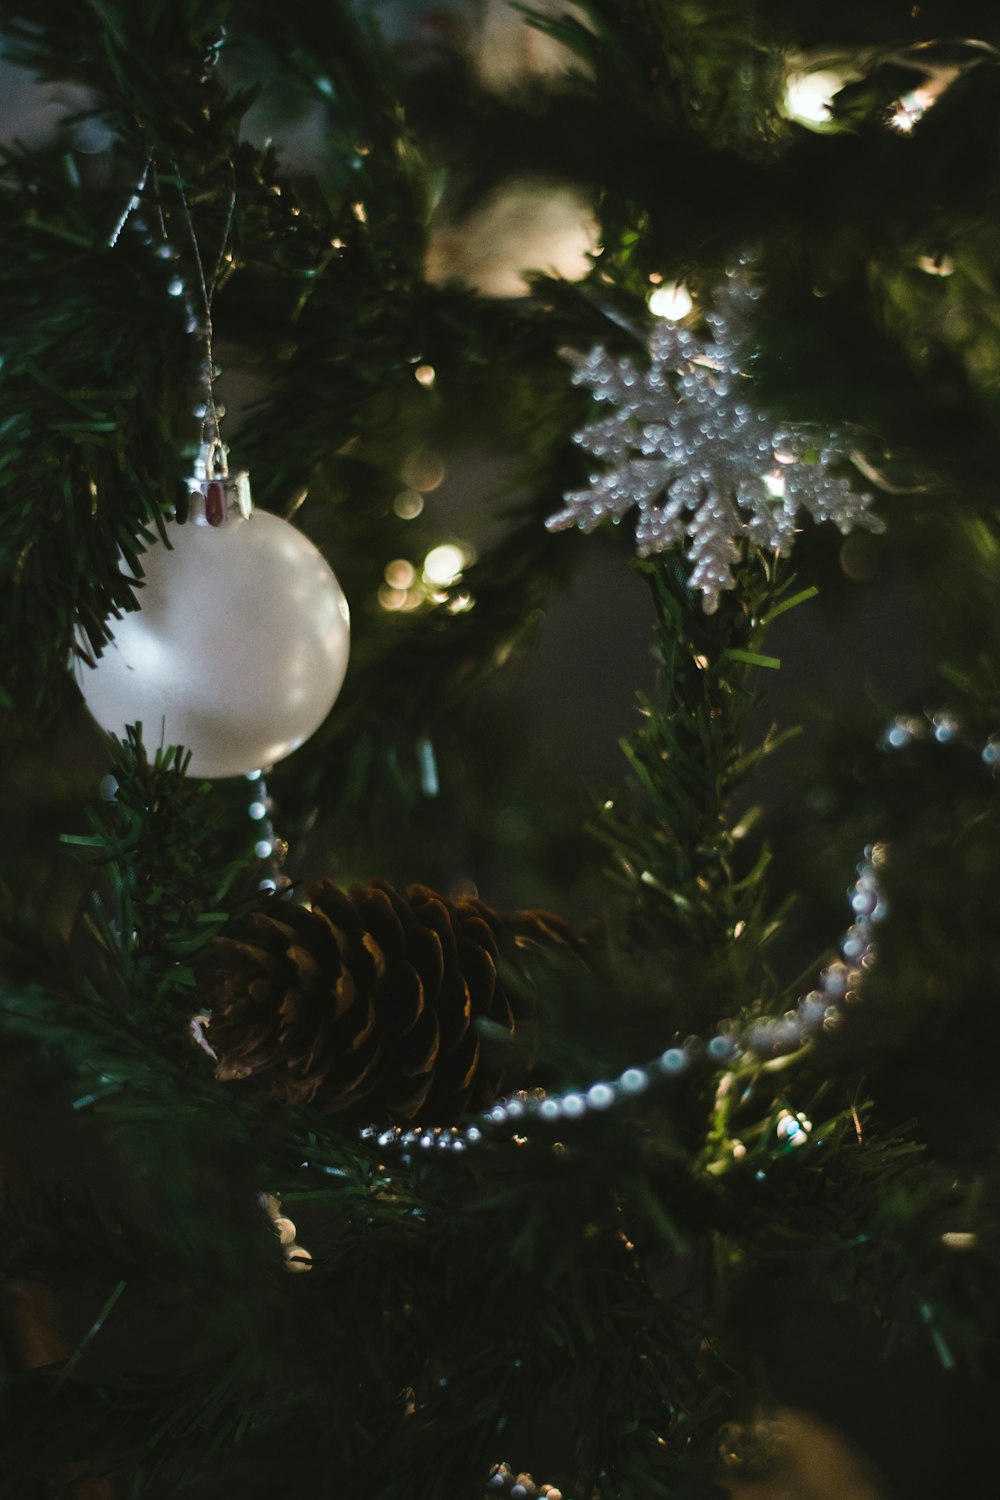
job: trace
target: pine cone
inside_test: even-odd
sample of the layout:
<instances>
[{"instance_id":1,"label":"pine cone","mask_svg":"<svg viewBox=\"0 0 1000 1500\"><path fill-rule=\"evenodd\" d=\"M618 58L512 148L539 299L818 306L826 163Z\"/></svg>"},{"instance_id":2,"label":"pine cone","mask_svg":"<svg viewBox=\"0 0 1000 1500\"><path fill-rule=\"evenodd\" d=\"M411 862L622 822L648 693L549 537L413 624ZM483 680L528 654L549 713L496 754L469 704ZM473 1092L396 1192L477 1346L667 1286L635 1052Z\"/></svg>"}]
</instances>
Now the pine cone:
<instances>
[{"instance_id":1,"label":"pine cone","mask_svg":"<svg viewBox=\"0 0 1000 1500\"><path fill-rule=\"evenodd\" d=\"M214 938L210 945L216 963L200 985L200 999L213 1013L204 1034L219 1058L217 1076L223 1079L257 1079L290 1103L312 1103L327 1113L448 1124L465 1110L482 1110L497 1097L501 1078L481 1060L478 1021L487 1019L513 1032L515 1011L497 972L500 943L533 941L580 946L571 928L560 919L541 912L521 912L505 918L471 897L452 902L421 885L409 886L404 897L383 880L344 892L327 880L309 889L311 908L276 902L252 914L248 936Z\"/></svg>"}]
</instances>

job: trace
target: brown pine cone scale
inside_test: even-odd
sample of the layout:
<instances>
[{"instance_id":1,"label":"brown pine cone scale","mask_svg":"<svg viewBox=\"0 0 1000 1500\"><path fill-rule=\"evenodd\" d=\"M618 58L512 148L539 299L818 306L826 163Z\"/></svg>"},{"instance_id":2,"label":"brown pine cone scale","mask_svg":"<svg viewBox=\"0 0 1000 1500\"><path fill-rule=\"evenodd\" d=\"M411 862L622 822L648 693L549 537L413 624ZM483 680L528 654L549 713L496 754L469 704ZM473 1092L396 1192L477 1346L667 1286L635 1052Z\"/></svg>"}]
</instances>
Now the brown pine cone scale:
<instances>
[{"instance_id":1,"label":"brown pine cone scale","mask_svg":"<svg viewBox=\"0 0 1000 1500\"><path fill-rule=\"evenodd\" d=\"M251 915L247 932L211 939L212 966L200 983L200 999L212 1012L204 1033L218 1057L217 1077L226 1080L252 1080L293 1104L312 1104L327 1113L448 1124L465 1111L483 1109L498 1095L501 1079L481 1058L479 1021L487 1020L511 1032L515 1025L514 1009L497 971L501 948L536 942L580 946L568 924L545 912L521 912L505 918L472 897L453 902L418 884L401 894L385 881L344 891L326 880L309 889L310 907L271 902Z\"/></svg>"}]
</instances>

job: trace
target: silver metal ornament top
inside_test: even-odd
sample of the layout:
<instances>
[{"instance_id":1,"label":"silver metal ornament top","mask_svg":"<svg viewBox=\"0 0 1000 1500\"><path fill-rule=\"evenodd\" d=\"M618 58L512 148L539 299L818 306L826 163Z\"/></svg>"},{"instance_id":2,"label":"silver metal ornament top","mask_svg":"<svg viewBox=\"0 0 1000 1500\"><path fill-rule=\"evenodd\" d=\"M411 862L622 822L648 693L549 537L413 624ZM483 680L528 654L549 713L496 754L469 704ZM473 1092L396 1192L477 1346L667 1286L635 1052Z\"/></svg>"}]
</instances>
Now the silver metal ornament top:
<instances>
[{"instance_id":1,"label":"silver metal ornament top","mask_svg":"<svg viewBox=\"0 0 1000 1500\"><path fill-rule=\"evenodd\" d=\"M252 515L253 506L248 473L243 470L230 474L226 449L219 438L200 444L193 466L193 472L179 481L179 491L186 491L187 519L192 524L215 528L238 519L247 519Z\"/></svg>"}]
</instances>

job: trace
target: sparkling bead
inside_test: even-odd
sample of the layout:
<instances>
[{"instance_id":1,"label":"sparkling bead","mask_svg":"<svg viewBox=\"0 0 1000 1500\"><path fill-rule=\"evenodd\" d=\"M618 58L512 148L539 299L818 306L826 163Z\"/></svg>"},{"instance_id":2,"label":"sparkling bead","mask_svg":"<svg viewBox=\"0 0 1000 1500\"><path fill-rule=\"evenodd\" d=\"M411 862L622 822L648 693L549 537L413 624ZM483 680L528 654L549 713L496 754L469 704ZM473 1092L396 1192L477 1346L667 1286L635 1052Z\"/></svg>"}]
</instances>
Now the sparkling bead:
<instances>
[{"instance_id":1,"label":"sparkling bead","mask_svg":"<svg viewBox=\"0 0 1000 1500\"><path fill-rule=\"evenodd\" d=\"M660 1058L660 1066L663 1072L668 1075L676 1075L685 1070L688 1063L687 1053L681 1048L673 1047L666 1050Z\"/></svg>"},{"instance_id":2,"label":"sparkling bead","mask_svg":"<svg viewBox=\"0 0 1000 1500\"><path fill-rule=\"evenodd\" d=\"M858 887L853 893L851 899L851 905L854 912L861 916L871 917L878 905L878 895L875 889Z\"/></svg>"},{"instance_id":3,"label":"sparkling bead","mask_svg":"<svg viewBox=\"0 0 1000 1500\"><path fill-rule=\"evenodd\" d=\"M848 977L850 972L844 964L835 962L822 972L820 977L822 988L828 995L842 997L848 988Z\"/></svg>"},{"instance_id":4,"label":"sparkling bead","mask_svg":"<svg viewBox=\"0 0 1000 1500\"><path fill-rule=\"evenodd\" d=\"M870 943L870 934L862 927L856 925L848 930L840 945L842 956L850 962L858 960L863 955Z\"/></svg>"},{"instance_id":5,"label":"sparkling bead","mask_svg":"<svg viewBox=\"0 0 1000 1500\"><path fill-rule=\"evenodd\" d=\"M826 999L818 991L814 991L802 999L799 1005L799 1015L800 1025L805 1033L821 1025L826 1007Z\"/></svg>"},{"instance_id":6,"label":"sparkling bead","mask_svg":"<svg viewBox=\"0 0 1000 1500\"><path fill-rule=\"evenodd\" d=\"M710 1039L707 1048L709 1056L716 1061L726 1061L732 1057L736 1049L730 1037L723 1035L717 1035Z\"/></svg>"},{"instance_id":7,"label":"sparkling bead","mask_svg":"<svg viewBox=\"0 0 1000 1500\"><path fill-rule=\"evenodd\" d=\"M777 1136L784 1144L794 1147L802 1146L808 1138L808 1132L811 1128L811 1123L803 1117L797 1117L786 1113L779 1119L776 1129Z\"/></svg>"}]
</instances>

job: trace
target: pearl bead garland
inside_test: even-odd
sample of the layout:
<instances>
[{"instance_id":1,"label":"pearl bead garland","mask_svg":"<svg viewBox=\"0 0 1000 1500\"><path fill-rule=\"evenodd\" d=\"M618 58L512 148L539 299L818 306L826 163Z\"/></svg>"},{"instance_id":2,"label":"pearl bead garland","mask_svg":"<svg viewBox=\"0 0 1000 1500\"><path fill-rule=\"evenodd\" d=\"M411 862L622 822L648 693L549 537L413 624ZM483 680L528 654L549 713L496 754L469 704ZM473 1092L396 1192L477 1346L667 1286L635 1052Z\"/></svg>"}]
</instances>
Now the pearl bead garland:
<instances>
[{"instance_id":1,"label":"pearl bead garland","mask_svg":"<svg viewBox=\"0 0 1000 1500\"><path fill-rule=\"evenodd\" d=\"M847 898L854 919L837 943L840 957L820 971L818 985L799 998L795 1006L780 1017L759 1018L743 1028L721 1021L709 1039L693 1037L671 1046L652 1060L627 1068L617 1079L599 1081L587 1088L548 1096L540 1089L520 1091L497 1103L471 1126L431 1129L366 1126L360 1130L360 1139L409 1152L415 1147L462 1152L488 1138L507 1134L513 1145L526 1145L523 1124L573 1122L594 1111L600 1112L642 1093L659 1080L677 1080L698 1063L726 1071L741 1058L767 1060L794 1053L822 1034L835 1032L843 1023L845 1013L861 1000L864 980L876 964L875 930L889 910L877 876L889 857L886 843L872 843L865 848ZM961 728L955 716L941 710L922 718L904 715L893 718L881 737L880 748L892 753L920 741L944 745L961 741ZM797 1147L805 1143L813 1126L805 1116L782 1112L775 1131L782 1146ZM1000 776L1000 736L991 736L977 752L984 765Z\"/></svg>"}]
</instances>

